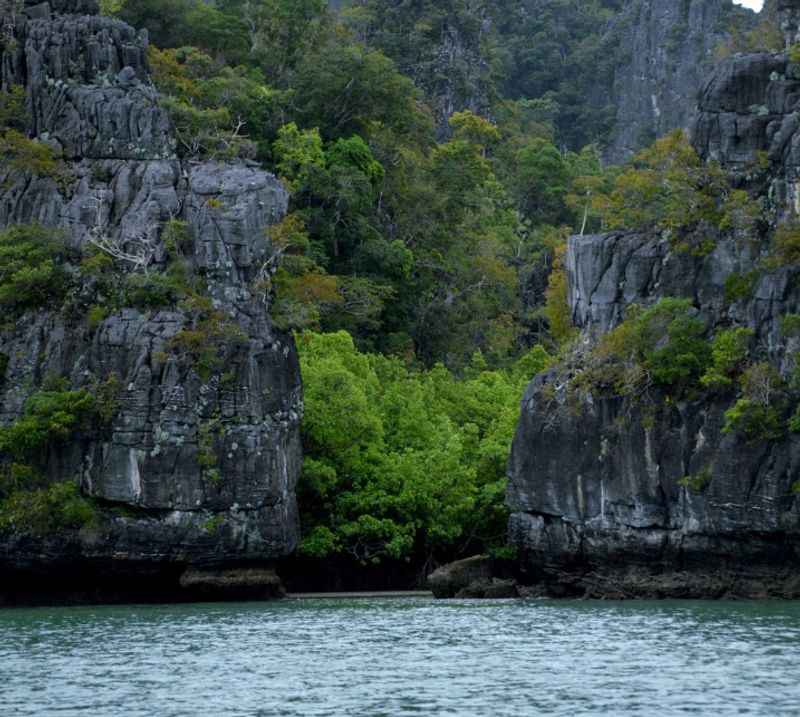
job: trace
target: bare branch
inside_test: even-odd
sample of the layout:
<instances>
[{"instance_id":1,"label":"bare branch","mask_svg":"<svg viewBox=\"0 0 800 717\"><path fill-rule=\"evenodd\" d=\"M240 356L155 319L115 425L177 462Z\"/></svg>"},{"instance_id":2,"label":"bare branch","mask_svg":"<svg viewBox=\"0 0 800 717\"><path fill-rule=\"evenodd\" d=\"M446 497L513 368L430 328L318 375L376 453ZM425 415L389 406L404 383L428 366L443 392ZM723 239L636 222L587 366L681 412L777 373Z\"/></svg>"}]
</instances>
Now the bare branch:
<instances>
[{"instance_id":1,"label":"bare branch","mask_svg":"<svg viewBox=\"0 0 800 717\"><path fill-rule=\"evenodd\" d=\"M157 228L151 223L139 234L134 237L125 239L111 236L108 232L102 217L102 204L97 200L97 214L94 226L89 231L88 241L91 245L110 256L114 259L130 265L134 271L141 271L144 275L148 274L150 266L155 260L159 245Z\"/></svg>"}]
</instances>

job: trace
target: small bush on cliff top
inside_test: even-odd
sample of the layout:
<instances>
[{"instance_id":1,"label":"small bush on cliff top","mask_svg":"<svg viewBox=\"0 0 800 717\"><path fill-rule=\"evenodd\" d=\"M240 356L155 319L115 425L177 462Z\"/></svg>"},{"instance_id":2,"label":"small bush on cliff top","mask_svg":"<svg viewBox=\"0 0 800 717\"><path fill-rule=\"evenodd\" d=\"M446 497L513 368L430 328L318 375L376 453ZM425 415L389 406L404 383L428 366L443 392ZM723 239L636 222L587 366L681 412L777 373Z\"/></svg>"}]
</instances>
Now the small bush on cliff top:
<instances>
[{"instance_id":1,"label":"small bush on cliff top","mask_svg":"<svg viewBox=\"0 0 800 717\"><path fill-rule=\"evenodd\" d=\"M26 97L25 87L19 85L13 85L6 91L0 91L0 127L7 129L12 129L24 131L28 120L28 114L25 107Z\"/></svg>"},{"instance_id":2,"label":"small bush on cliff top","mask_svg":"<svg viewBox=\"0 0 800 717\"><path fill-rule=\"evenodd\" d=\"M786 314L781 319L781 332L784 337L795 337L800 336L800 314Z\"/></svg>"},{"instance_id":3,"label":"small bush on cliff top","mask_svg":"<svg viewBox=\"0 0 800 717\"><path fill-rule=\"evenodd\" d=\"M724 173L717 164L704 162L697 154L680 129L660 139L636 156L629 167L617 177L610 193L596 193L593 204L609 228L665 230L670 232L678 248L705 255L712 247L706 239L697 243L692 239L687 245L686 230L708 225L723 230L741 229L751 231L760 218L760 208L745 193L731 188Z\"/></svg>"},{"instance_id":4,"label":"small bush on cliff top","mask_svg":"<svg viewBox=\"0 0 800 717\"><path fill-rule=\"evenodd\" d=\"M718 59L723 59L737 53L752 54L762 52L781 52L785 45L785 36L782 30L776 13L777 3L766 3L764 9L760 15L758 24L754 27L747 23L743 25L735 24L729 38L717 48L716 53Z\"/></svg>"},{"instance_id":5,"label":"small bush on cliff top","mask_svg":"<svg viewBox=\"0 0 800 717\"><path fill-rule=\"evenodd\" d=\"M766 406L751 399L743 398L738 400L725 414L725 424L723 428L723 433L738 433L751 440L770 440L780 438L784 432L779 413L774 407Z\"/></svg>"},{"instance_id":6,"label":"small bush on cliff top","mask_svg":"<svg viewBox=\"0 0 800 717\"><path fill-rule=\"evenodd\" d=\"M785 384L779 373L768 363L758 363L749 367L741 376L742 395L725 414L724 433L738 433L750 440L778 440L785 434L785 424L781 418L786 406Z\"/></svg>"},{"instance_id":7,"label":"small bush on cliff top","mask_svg":"<svg viewBox=\"0 0 800 717\"><path fill-rule=\"evenodd\" d=\"M748 355L749 343L753 336L753 331L745 328L738 328L720 332L715 338L712 344L712 364L702 377L701 382L703 386L710 389L723 390L733 386L735 377L743 367Z\"/></svg>"},{"instance_id":8,"label":"small bush on cliff top","mask_svg":"<svg viewBox=\"0 0 800 717\"><path fill-rule=\"evenodd\" d=\"M741 300L751 299L759 278L759 272L755 270L745 273L733 273L725 280L725 299L727 303L734 303Z\"/></svg>"},{"instance_id":9,"label":"small bush on cliff top","mask_svg":"<svg viewBox=\"0 0 800 717\"><path fill-rule=\"evenodd\" d=\"M769 258L767 260L767 267L771 269L776 269L800 263L800 224L793 223L779 227L774 234Z\"/></svg>"},{"instance_id":10,"label":"small bush on cliff top","mask_svg":"<svg viewBox=\"0 0 800 717\"><path fill-rule=\"evenodd\" d=\"M798 406L794 413L789 420L788 425L789 430L794 433L800 433L800 406Z\"/></svg>"},{"instance_id":11,"label":"small bush on cliff top","mask_svg":"<svg viewBox=\"0 0 800 717\"><path fill-rule=\"evenodd\" d=\"M49 146L36 140L32 140L16 130L10 129L0 135L0 152L9 168L16 171L31 174L38 177L48 177L60 183L65 180L64 167Z\"/></svg>"},{"instance_id":12,"label":"small bush on cliff top","mask_svg":"<svg viewBox=\"0 0 800 717\"><path fill-rule=\"evenodd\" d=\"M711 470L707 468L695 474L686 476L678 481L679 485L685 487L694 492L702 492L709 484L713 477Z\"/></svg>"},{"instance_id":13,"label":"small bush on cliff top","mask_svg":"<svg viewBox=\"0 0 800 717\"><path fill-rule=\"evenodd\" d=\"M193 294L181 303L181 307L191 318L191 325L184 328L170 340L167 347L170 352L194 366L201 380L208 381L214 373L221 371L232 354L246 346L249 338L245 331L234 321L229 319L222 311L214 309L210 300Z\"/></svg>"},{"instance_id":14,"label":"small bush on cliff top","mask_svg":"<svg viewBox=\"0 0 800 717\"><path fill-rule=\"evenodd\" d=\"M651 384L679 393L692 389L711 364L711 349L704 337L705 323L694 314L690 300L666 298L647 310L635 306L631 308L629 317L619 326L603 338L594 353L594 365L589 368L590 380L594 385L610 386L619 393L625 395L633 394Z\"/></svg>"},{"instance_id":15,"label":"small bush on cliff top","mask_svg":"<svg viewBox=\"0 0 800 717\"><path fill-rule=\"evenodd\" d=\"M24 87L16 85L5 91L0 91L0 156L3 156L5 167L14 171L27 173L37 176L49 177L60 182L64 179L66 169L49 146L36 140L29 139L25 133L29 118L25 105L26 95Z\"/></svg>"}]
</instances>

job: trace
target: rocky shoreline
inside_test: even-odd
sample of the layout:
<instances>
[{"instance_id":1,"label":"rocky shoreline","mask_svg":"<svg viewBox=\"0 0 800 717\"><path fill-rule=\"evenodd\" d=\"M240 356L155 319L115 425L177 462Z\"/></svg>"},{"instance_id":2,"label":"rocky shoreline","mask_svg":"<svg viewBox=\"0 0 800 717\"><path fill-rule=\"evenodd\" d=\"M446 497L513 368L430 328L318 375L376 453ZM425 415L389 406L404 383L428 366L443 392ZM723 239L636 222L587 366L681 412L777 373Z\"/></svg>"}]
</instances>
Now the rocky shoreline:
<instances>
[{"instance_id":1,"label":"rocky shoreline","mask_svg":"<svg viewBox=\"0 0 800 717\"><path fill-rule=\"evenodd\" d=\"M532 382L527 391L509 465L510 542L519 550L521 580L546 595L621 598L800 597L800 435L786 428L785 397L768 402L776 428L768 434L761 423L744 432L731 429L732 390L673 392L642 380L642 389L626 394L600 373L610 366L592 352L628 316L631 307L653 307L664 301L684 300L690 314L703 328L705 342L726 331L749 337L753 360L774 385L791 386L799 339L784 329L786 319L800 312L799 273L795 264L779 266L767 260L770 234L793 220L800 169L797 115L800 83L797 65L788 54L737 55L721 64L705 85L693 134L694 147L702 161L718 163L740 188L760 200L772 226L746 237L708 225L701 229L707 251L677 250L668 232L621 232L569 238L566 259L571 317L581 336L561 363ZM785 29L796 28L800 3L782 3ZM747 290L732 296L731 287L743 276L750 276Z\"/></svg>"},{"instance_id":2,"label":"rocky shoreline","mask_svg":"<svg viewBox=\"0 0 800 717\"><path fill-rule=\"evenodd\" d=\"M70 312L56 306L32 310L0 326L0 428L20 420L30 399L55 375L75 390L93 393L113 381L115 410L106 425L84 427L65 448L44 457L48 487L74 482L93 513L83 522L44 534L24 526L0 527L0 605L53 603L273 599L292 589L412 589L420 579L412 567L364 570L362 576L338 575L336 561L314 570L294 555L301 535L295 491L301 468L302 383L293 337L272 325L268 303L254 288L271 250L266 232L286 215L289 196L279 180L248 162L190 162L177 157L169 119L148 76L147 37L117 20L101 17L95 0L26 1L5 29L13 36L0 57L4 87L25 86L30 135L56 151L67 172L56 180L4 166L0 172L0 228L36 222L64 233L68 250L79 253L101 233L122 245L152 232L154 273L169 272L165 225L180 222L191 281L202 285L202 308L187 302L151 310L124 305L87 321L98 288L90 281L71 297ZM761 200L772 226L745 239L729 229L703 227L702 241L714 245L707 253L677 251L666 232L618 232L569 238L566 260L571 320L581 335L559 364L533 381L526 392L509 464L509 538L519 557L513 563L480 556L442 567L427 578L434 595L444 599L539 597L623 599L724 598L800 599L800 433L757 439L725 430L733 393L673 395L655 386L633 396L587 386L581 381L594 347L621 324L632 306L652 307L663 299L685 298L704 323L706 340L733 326L747 331L760 361L788 383L800 346L800 336L783 331L786 316L800 316L800 269L795 265L762 269L767 234L799 212L800 189L800 66L790 54L737 55L721 63L702 89L692 146L704 161L718 163L740 189ZM205 367L174 348L187 330L200 346L216 340L226 355ZM800 2L781 1L784 29L796 40ZM730 281L743 277L752 285L740 297L728 297ZM197 336L199 324L219 336Z\"/></svg>"},{"instance_id":3,"label":"rocky shoreline","mask_svg":"<svg viewBox=\"0 0 800 717\"><path fill-rule=\"evenodd\" d=\"M267 302L254 286L271 250L267 229L285 216L289 194L275 177L243 161L189 161L178 158L170 120L149 77L147 34L100 13L96 0L27 1L5 16L1 64L3 89L24 87L28 135L53 151L59 175L37 174L5 164L0 171L0 228L37 223L65 238L68 275L79 277L67 305L29 310L0 326L0 426L11 426L23 416L30 399L55 379L67 396L90 396L108 418L85 423L64 448L39 457L48 487L79 484L81 521L32 531L28 525L6 528L0 538L0 584L15 584L21 574L53 573L54 588L65 572L91 574L114 595L114 580L105 580L106 571L131 584L150 575L168 576L166 594L186 592L177 579L188 567L221 568L247 563L267 564L294 551L300 535L295 490L301 466L299 429L302 412L302 387L293 337L273 327ZM114 251L149 251L152 260L134 290L144 294L144 304L124 305L109 301L103 273L85 278L83 261L103 242ZM167 285L178 269L188 297L149 308L147 292ZM111 263L120 284L131 275Z\"/></svg>"}]
</instances>

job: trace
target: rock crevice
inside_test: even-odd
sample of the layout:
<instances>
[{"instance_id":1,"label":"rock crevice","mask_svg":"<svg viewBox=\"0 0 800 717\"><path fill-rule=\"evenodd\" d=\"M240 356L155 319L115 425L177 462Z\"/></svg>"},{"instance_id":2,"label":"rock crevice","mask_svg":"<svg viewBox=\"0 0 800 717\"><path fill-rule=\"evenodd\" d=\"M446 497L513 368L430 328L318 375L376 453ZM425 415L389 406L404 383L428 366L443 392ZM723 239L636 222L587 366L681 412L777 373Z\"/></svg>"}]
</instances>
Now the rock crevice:
<instances>
[{"instance_id":1,"label":"rock crevice","mask_svg":"<svg viewBox=\"0 0 800 717\"><path fill-rule=\"evenodd\" d=\"M580 386L580 378L595 342L619 325L632 305L648 307L669 296L688 299L711 337L730 326L751 329L754 352L787 379L793 373L799 340L783 329L783 317L800 313L799 274L796 264L774 269L764 262L766 243L716 232L711 253L701 256L676 249L667 237L654 232L615 232L603 235L570 237L567 252L570 311L581 336L572 358L535 379L526 392L509 465L510 537L518 548L526 578L549 594L610 596L713 597L726 595L800 597L800 436L787 430L769 441L723 430L735 395L711 392L672 396L654 387L632 397ZM706 85L693 137L703 159L719 161L739 185L760 196L777 221L787 221L794 213L795 147L800 141L800 129L788 129L800 98L795 91L791 65L785 55L739 56L722 64ZM751 289L733 298L726 293L731 279L752 275ZM770 151L770 166L752 171L761 151ZM769 146L781 127L784 131L777 150Z\"/></svg>"},{"instance_id":2,"label":"rock crevice","mask_svg":"<svg viewBox=\"0 0 800 717\"><path fill-rule=\"evenodd\" d=\"M260 269L271 250L267 230L285 216L289 196L277 178L251 165L234 162L189 162L177 158L169 117L148 77L146 35L119 21L99 16L95 0L28 2L11 25L15 42L4 44L0 61L3 88L24 85L30 118L29 135L52 146L63 159L66 180L33 175L4 166L0 172L0 227L37 223L62 231L71 250L82 251L99 233L122 245L147 236L156 246L151 272L166 270L164 228L172 219L184 223L189 240L182 248L190 275L232 337L225 340L225 364L205 371L175 349L176 338L203 319L201 310L179 304L152 309L114 308L93 322L62 309L31 311L0 328L0 351L8 360L0 390L0 424L9 425L23 414L26 402L48 376L64 377L73 388L88 388L114 375L119 383L118 410L107 428L88 433L47 463L47 477L52 483L79 479L82 493L96 503L100 519L80 530L33 536L20 529L0 535L0 570L42 569L58 564L130 565L135 573L145 564L168 566L219 565L267 561L287 555L296 547L299 533L295 488L301 464L299 428L303 399L294 339L273 327L266 299L253 288Z\"/></svg>"}]
</instances>

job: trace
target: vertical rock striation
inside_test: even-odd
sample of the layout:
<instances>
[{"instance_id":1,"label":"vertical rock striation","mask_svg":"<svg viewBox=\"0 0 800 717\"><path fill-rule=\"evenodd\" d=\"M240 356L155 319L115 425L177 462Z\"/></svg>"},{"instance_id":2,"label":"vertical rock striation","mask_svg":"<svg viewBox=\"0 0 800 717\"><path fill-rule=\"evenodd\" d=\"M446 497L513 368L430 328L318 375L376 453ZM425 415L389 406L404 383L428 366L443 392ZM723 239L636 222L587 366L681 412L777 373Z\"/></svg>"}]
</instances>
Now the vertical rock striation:
<instances>
[{"instance_id":1,"label":"vertical rock striation","mask_svg":"<svg viewBox=\"0 0 800 717\"><path fill-rule=\"evenodd\" d=\"M21 84L26 88L31 135L52 146L65 160L67 180L35 176L0 165L0 227L34 222L61 229L72 249L80 249L99 232L123 244L147 235L156 243L154 272L165 271L163 226L172 219L186 223L190 246L183 247L190 270L232 337L225 348L225 365L206 372L173 350L176 337L196 323L198 309L187 306L148 310L121 307L94 324L86 321L80 291L71 308L32 312L0 327L0 353L8 359L0 385L0 424L9 425L22 414L27 399L51 376L65 377L72 388L90 388L114 375L119 382L118 409L109 426L81 435L47 459L47 481L79 480L82 493L94 501L99 518L81 529L34 535L20 527L0 535L0 572L88 568L133 574L164 570L178 574L187 564L220 566L279 558L293 551L299 534L295 487L300 468L299 423L303 405L299 369L293 339L273 327L265 300L252 287L270 250L266 229L284 217L289 196L276 178L249 164L181 161L177 158L169 119L147 74L147 37L119 21L99 16L95 0L28 1L3 15L6 37L0 58L3 88Z\"/></svg>"},{"instance_id":2,"label":"vertical rock striation","mask_svg":"<svg viewBox=\"0 0 800 717\"><path fill-rule=\"evenodd\" d=\"M782 316L800 313L800 271L796 264L772 269L760 263L766 248L757 238L716 233L713 252L704 257L676 251L665 236L616 231L607 235L571 237L568 248L569 302L575 324L581 331L580 347L558 367L536 378L526 392L509 466L510 536L520 552L526 577L547 593L627 597L800 596L800 437L788 431L775 440L752 439L722 430L732 397L707 392L676 400L658 391L628 398L577 388L589 352L597 339L619 325L631 304L649 306L666 297L689 298L711 335L731 326L750 328L758 356L787 378L795 370L799 339L782 329ZM797 114L800 98L797 68L785 55L734 56L720 65L705 85L693 136L702 157L719 161L743 187L760 196L777 221L797 217L797 148L800 138ZM733 298L725 296L729 279L752 274L753 290Z\"/></svg>"},{"instance_id":3,"label":"vertical rock striation","mask_svg":"<svg viewBox=\"0 0 800 717\"><path fill-rule=\"evenodd\" d=\"M716 49L726 41L733 26L753 23L754 13L733 6L731 0L638 0L628 4L613 21L606 38L607 44L617 55L611 91L612 103L617 107L616 118L606 150L606 159L612 163L622 163L658 137L678 128L688 129L692 123L696 109L696 97L708 72L714 63Z\"/></svg>"}]
</instances>

